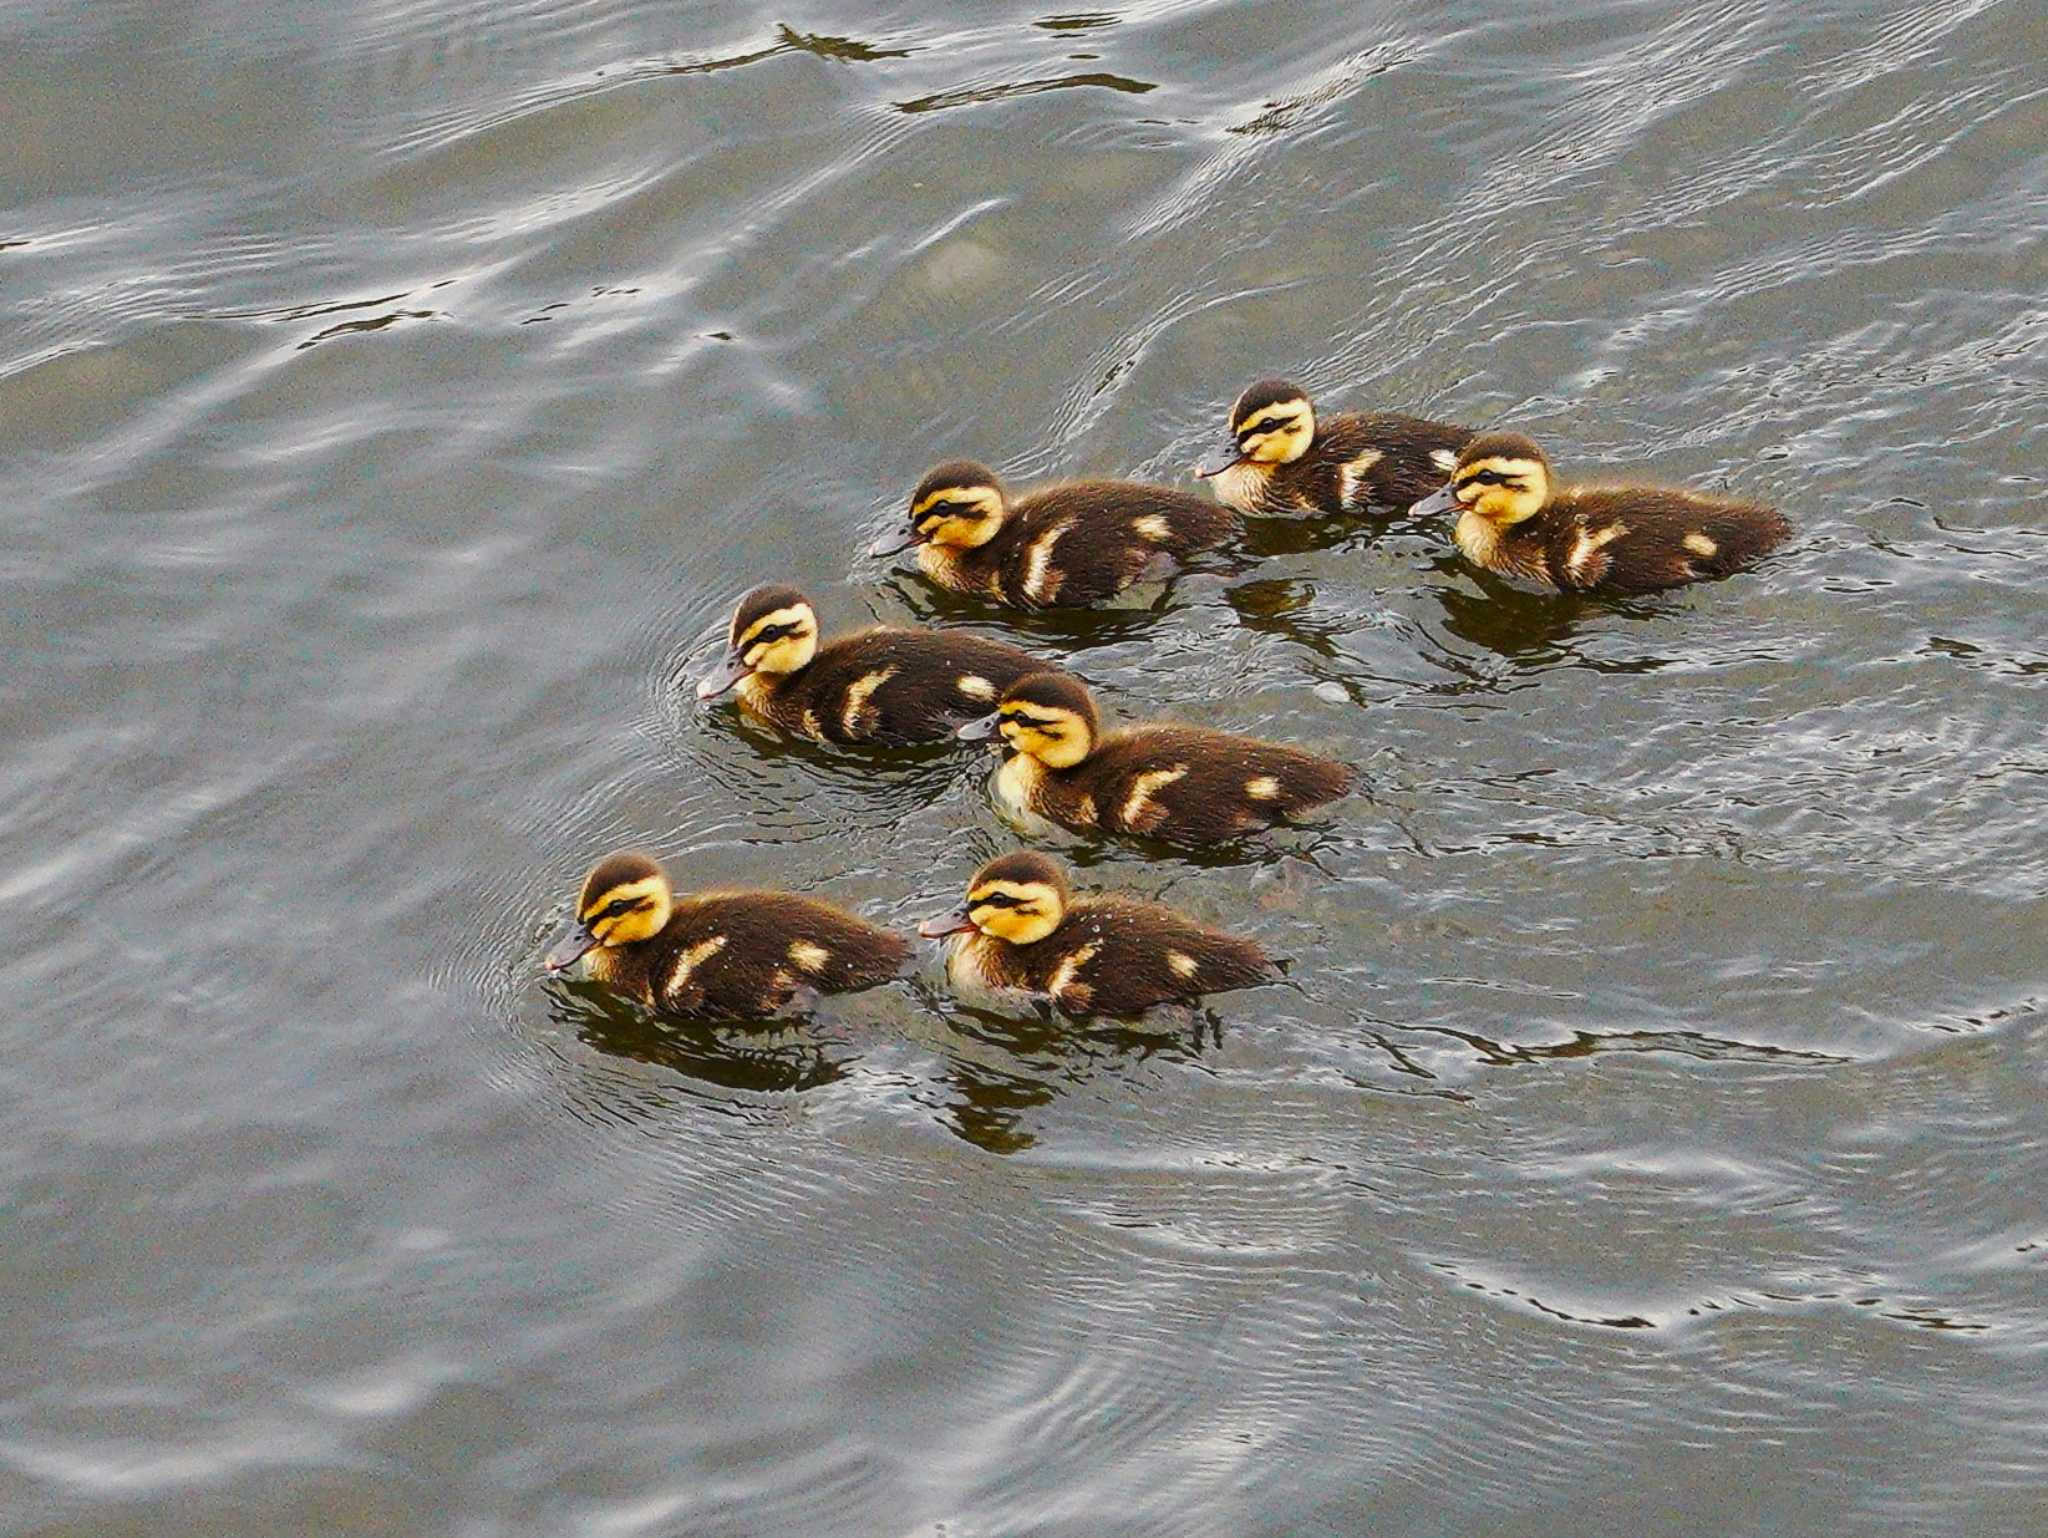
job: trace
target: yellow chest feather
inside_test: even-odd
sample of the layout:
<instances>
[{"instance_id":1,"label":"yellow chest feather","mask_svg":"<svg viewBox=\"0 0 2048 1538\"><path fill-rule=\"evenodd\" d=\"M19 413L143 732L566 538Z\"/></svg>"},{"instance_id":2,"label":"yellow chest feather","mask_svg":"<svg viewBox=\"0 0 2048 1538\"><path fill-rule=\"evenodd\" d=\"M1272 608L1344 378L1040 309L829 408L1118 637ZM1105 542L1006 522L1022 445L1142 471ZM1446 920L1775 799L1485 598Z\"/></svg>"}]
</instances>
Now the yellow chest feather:
<instances>
[{"instance_id":1,"label":"yellow chest feather","mask_svg":"<svg viewBox=\"0 0 2048 1538\"><path fill-rule=\"evenodd\" d=\"M1047 769L1036 759L1022 753L1013 755L1002 763L992 782L993 798L999 811L1028 832L1041 834L1051 831L1051 824L1035 811L1034 802Z\"/></svg>"}]
</instances>

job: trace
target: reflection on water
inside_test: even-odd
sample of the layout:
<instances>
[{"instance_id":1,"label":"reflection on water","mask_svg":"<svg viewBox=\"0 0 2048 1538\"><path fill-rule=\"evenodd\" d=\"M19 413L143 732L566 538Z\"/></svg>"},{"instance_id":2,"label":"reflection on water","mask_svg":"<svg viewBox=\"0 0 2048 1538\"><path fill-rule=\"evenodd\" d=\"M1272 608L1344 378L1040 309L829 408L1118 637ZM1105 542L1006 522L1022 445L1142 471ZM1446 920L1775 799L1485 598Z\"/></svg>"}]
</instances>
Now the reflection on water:
<instances>
[{"instance_id":1,"label":"reflection on water","mask_svg":"<svg viewBox=\"0 0 2048 1538\"><path fill-rule=\"evenodd\" d=\"M5 1532L1268 1534L1844 1532L2030 1535L2045 1531L2040 1083L2048 1068L2048 756L2042 748L2043 12L2010 0L1273 6L1218 0L951 12L821 0L799 15L602 0L385 0L321 13L46 1L0 14L0 278L0 561L12 662L0 694L0 900L10 1001L0 1513ZM929 947L912 979L770 1023L667 1023L537 973L539 939L598 852L647 845L691 887L785 886L905 931L1016 837L989 806L982 752L843 753L787 742L689 694L744 589L773 578L810 591L833 629L920 622L1013 636L1086 677L1116 719L1180 718L1297 742L1360 766L1365 785L1325 823L1195 860L1141 844L1055 840L1091 885L1157 897L1294 959L1286 981L1138 1024L981 1014L950 1001ZM1799 537L1754 574L1644 603L1531 595L1472 571L1429 519L1254 521L1226 557L1094 615L999 613L863 554L930 463L971 454L1024 481L1097 473L1185 484L1237 388L1277 371L1330 404L1525 427L1588 477L1630 467L1783 505Z\"/></svg>"}]
</instances>

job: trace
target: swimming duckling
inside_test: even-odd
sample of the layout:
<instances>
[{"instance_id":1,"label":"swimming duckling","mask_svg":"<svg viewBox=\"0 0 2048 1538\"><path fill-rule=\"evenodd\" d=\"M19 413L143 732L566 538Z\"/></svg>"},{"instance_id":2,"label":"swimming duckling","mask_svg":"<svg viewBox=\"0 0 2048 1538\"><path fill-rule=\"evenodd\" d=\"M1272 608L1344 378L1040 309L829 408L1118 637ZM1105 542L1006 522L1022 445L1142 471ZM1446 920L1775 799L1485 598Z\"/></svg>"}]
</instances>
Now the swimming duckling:
<instances>
[{"instance_id":1,"label":"swimming duckling","mask_svg":"<svg viewBox=\"0 0 2048 1538\"><path fill-rule=\"evenodd\" d=\"M1110 599L1130 586L1171 576L1193 555L1218 545L1235 529L1235 517L1205 499L1173 488L1129 481L1085 480L1056 484L1013 498L993 471L973 461L955 460L937 466L920 481L910 500L911 537L906 542L878 545L872 553L883 556L916 546L919 568L942 587L1020 608L1080 607Z\"/></svg>"},{"instance_id":2,"label":"swimming duckling","mask_svg":"<svg viewBox=\"0 0 2048 1538\"><path fill-rule=\"evenodd\" d=\"M919 925L924 938L945 939L948 981L961 993L1012 999L1045 999L1071 1014L1136 1015L1157 1005L1187 1003L1206 993L1246 987L1273 980L1279 970L1256 943L1198 923L1167 907L1117 894L1074 899L1063 868L1045 855L1026 851L1002 856L984 865L970 883L965 904L952 914Z\"/></svg>"},{"instance_id":3,"label":"swimming duckling","mask_svg":"<svg viewBox=\"0 0 2048 1538\"><path fill-rule=\"evenodd\" d=\"M699 699L711 699L738 684L742 708L763 721L823 743L892 745L946 738L961 721L985 710L1017 678L1042 668L1044 664L1016 646L960 632L878 627L843 636L820 648L818 620L810 602L792 586L764 585L743 596L734 610L726 659L696 686Z\"/></svg>"},{"instance_id":4,"label":"swimming duckling","mask_svg":"<svg viewBox=\"0 0 2048 1538\"><path fill-rule=\"evenodd\" d=\"M1440 484L1473 433L1466 427L1394 413L1332 413L1318 417L1305 391L1287 380L1264 379L1246 388L1229 410L1230 458L1223 464L1197 470L1198 477L1212 480L1217 500L1248 515L1291 516L1369 511L1399 512Z\"/></svg>"},{"instance_id":5,"label":"swimming duckling","mask_svg":"<svg viewBox=\"0 0 2048 1538\"><path fill-rule=\"evenodd\" d=\"M1092 696L1084 684L1069 675L1040 671L1016 681L1005 691L995 713L959 728L960 737L974 739L1000 733L1009 753L994 779L994 799L1013 819L1034 832L1051 822L1074 832L1133 834L1186 844L1220 843L1266 830L1347 793L1354 777L1349 767L1301 750L1201 727L1161 723L1132 726L1104 734Z\"/></svg>"},{"instance_id":6,"label":"swimming duckling","mask_svg":"<svg viewBox=\"0 0 2048 1538\"><path fill-rule=\"evenodd\" d=\"M1755 561L1790 535L1788 520L1770 506L1672 489L1643 486L1557 486L1544 451L1522 434L1499 432L1478 436L1462 451L1449 484L1413 508L1418 515L1457 508L1454 539L1465 557L1487 570L1559 590L1642 594L1730 574Z\"/></svg>"},{"instance_id":7,"label":"swimming duckling","mask_svg":"<svg viewBox=\"0 0 2048 1538\"><path fill-rule=\"evenodd\" d=\"M573 915L551 944L544 964L551 974L563 973L586 956L591 978L652 1008L673 1014L741 1018L765 1017L784 1008L803 990L833 993L871 988L899 974L910 952L907 941L822 901L777 891L726 891L677 898L661 865L646 853L625 850L602 859L587 875Z\"/></svg>"}]
</instances>

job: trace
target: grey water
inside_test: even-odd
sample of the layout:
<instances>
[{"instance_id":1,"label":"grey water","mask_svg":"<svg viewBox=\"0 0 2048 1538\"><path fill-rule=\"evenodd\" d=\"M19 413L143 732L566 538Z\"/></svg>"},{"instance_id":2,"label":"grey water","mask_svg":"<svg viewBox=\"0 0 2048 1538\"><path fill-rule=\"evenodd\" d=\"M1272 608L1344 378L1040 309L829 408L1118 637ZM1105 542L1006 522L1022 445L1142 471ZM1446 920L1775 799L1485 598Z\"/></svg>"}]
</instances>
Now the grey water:
<instances>
[{"instance_id":1,"label":"grey water","mask_svg":"<svg viewBox=\"0 0 2048 1538\"><path fill-rule=\"evenodd\" d=\"M2048 1533L2048 431L2048 11L2028 0L1139 1L1090 7L406 0L345 4L28 0L0 12L0 993L0 1535L1198 1535ZM1215 1000L1192 1026L1011 1019L958 1007L936 971L767 1026L667 1025L539 976L539 941L599 853L644 843L693 886L753 881L823 893L903 929L952 902L975 861L1011 846L971 752L848 757L778 743L681 689L744 587L798 582L833 630L882 619L1014 633L1092 679L1112 715L1199 718L1340 754L1366 777L1332 820L1243 860L1067 843L1081 884L1154 894L1294 958L1287 982ZM1567 473L1638 472L1777 502L1798 537L1758 573L1641 604L1549 599L1475 580L1432 523L1262 524L1244 561L1106 613L1015 623L864 554L930 462L966 453L1023 480L1082 471L1186 481L1242 384L1278 371L1334 406L1391 407L1535 433Z\"/></svg>"}]
</instances>

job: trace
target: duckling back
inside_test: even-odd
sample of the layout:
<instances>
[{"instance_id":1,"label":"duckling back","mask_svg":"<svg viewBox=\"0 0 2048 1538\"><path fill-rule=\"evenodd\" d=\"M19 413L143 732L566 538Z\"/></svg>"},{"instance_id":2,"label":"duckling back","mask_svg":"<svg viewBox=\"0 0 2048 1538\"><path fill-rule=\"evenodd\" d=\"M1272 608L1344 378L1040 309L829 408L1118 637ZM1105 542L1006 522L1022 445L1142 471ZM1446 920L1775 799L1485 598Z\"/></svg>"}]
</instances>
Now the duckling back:
<instances>
[{"instance_id":1,"label":"duckling back","mask_svg":"<svg viewBox=\"0 0 2048 1538\"><path fill-rule=\"evenodd\" d=\"M1191 844L1224 842L1260 832L1301 816L1348 793L1355 776L1347 766L1303 750L1204 728L1173 725L1129 727L1106 735L1084 761L1072 769L1043 771L1035 811L1071 828L1144 836Z\"/></svg>"},{"instance_id":2,"label":"duckling back","mask_svg":"<svg viewBox=\"0 0 2048 1538\"><path fill-rule=\"evenodd\" d=\"M820 648L811 663L796 673L775 678L756 676L742 685L744 701L753 712L788 730L827 743L895 745L942 739L962 722L984 713L1013 681L1044 666L1031 654L1007 643L960 632L878 628L839 638Z\"/></svg>"},{"instance_id":3,"label":"duckling back","mask_svg":"<svg viewBox=\"0 0 2048 1538\"><path fill-rule=\"evenodd\" d=\"M1790 536L1790 523L1776 509L1760 504L1654 487L1585 487L1568 490L1546 514L1545 564L1559 587L1602 590L1623 594L1643 594L1730 575L1752 565Z\"/></svg>"},{"instance_id":4,"label":"duckling back","mask_svg":"<svg viewBox=\"0 0 2048 1538\"><path fill-rule=\"evenodd\" d=\"M908 941L824 902L791 893L752 891L706 894L677 900L672 918L659 934L640 944L594 953L592 973L601 981L655 1009L679 1015L743 1018L772 1014L788 1006L802 989L833 993L871 988L899 974L910 956Z\"/></svg>"},{"instance_id":5,"label":"duckling back","mask_svg":"<svg viewBox=\"0 0 2048 1538\"><path fill-rule=\"evenodd\" d=\"M956 984L972 991L1044 997L1069 1013L1133 1016L1160 1005L1188 1002L1208 993L1234 990L1273 980L1278 969L1256 942L1204 925L1167 907L1117 894L1077 900L1052 936L1029 946L1012 945L987 935L968 937L948 968Z\"/></svg>"},{"instance_id":6,"label":"duckling back","mask_svg":"<svg viewBox=\"0 0 2048 1538\"><path fill-rule=\"evenodd\" d=\"M1168 487L1125 481L1076 481L1050 487L1019 498L1000 532L985 545L960 551L929 544L919 548L920 567L941 584L1019 608L1080 607L1106 601L1137 584L1171 577L1190 557L1222 543L1235 528L1235 516L1212 501Z\"/></svg>"}]
</instances>

